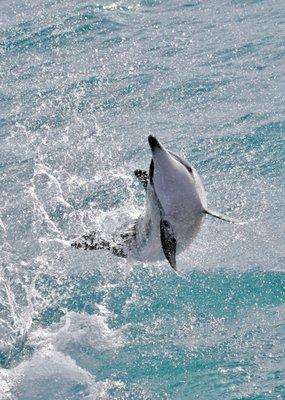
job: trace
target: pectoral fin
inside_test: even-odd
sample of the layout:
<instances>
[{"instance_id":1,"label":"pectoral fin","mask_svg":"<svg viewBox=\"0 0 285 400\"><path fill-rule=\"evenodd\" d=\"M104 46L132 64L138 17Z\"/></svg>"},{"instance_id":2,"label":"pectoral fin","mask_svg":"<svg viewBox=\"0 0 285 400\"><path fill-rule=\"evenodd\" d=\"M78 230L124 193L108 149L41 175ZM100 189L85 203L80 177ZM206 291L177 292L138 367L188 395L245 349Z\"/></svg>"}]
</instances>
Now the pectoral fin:
<instances>
[{"instance_id":1,"label":"pectoral fin","mask_svg":"<svg viewBox=\"0 0 285 400\"><path fill-rule=\"evenodd\" d=\"M146 189L149 179L149 174L145 171L138 169L134 171L135 176L137 177L142 184L145 189Z\"/></svg>"},{"instance_id":2,"label":"pectoral fin","mask_svg":"<svg viewBox=\"0 0 285 400\"><path fill-rule=\"evenodd\" d=\"M172 268L176 271L176 239L175 239L173 230L170 224L167 220L163 219L161 219L160 224L160 233L162 246L164 254L166 258L169 262Z\"/></svg>"},{"instance_id":3,"label":"pectoral fin","mask_svg":"<svg viewBox=\"0 0 285 400\"><path fill-rule=\"evenodd\" d=\"M244 222L237 220L237 219L226 216L220 213L210 209L206 209L205 208L204 213L210 215L214 217L230 223L237 224L243 224Z\"/></svg>"}]
</instances>

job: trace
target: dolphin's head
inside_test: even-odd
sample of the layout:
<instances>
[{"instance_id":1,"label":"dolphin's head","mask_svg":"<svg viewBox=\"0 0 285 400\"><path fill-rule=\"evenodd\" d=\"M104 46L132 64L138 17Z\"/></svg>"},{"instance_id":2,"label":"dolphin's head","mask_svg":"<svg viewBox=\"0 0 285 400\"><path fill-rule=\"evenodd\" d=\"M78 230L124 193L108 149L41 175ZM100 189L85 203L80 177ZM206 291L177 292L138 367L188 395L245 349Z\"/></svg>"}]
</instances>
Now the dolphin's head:
<instances>
[{"instance_id":1,"label":"dolphin's head","mask_svg":"<svg viewBox=\"0 0 285 400\"><path fill-rule=\"evenodd\" d=\"M163 149L163 147L160 143L154 136L150 135L149 134L148 141L152 152L156 151L158 149Z\"/></svg>"}]
</instances>

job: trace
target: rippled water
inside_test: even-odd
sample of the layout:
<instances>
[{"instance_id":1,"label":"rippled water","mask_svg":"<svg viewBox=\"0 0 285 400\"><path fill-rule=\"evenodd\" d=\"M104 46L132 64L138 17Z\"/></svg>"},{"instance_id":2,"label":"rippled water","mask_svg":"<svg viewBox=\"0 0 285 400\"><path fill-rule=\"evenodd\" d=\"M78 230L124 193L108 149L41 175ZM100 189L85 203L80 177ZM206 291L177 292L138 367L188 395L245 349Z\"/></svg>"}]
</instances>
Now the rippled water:
<instances>
[{"instance_id":1,"label":"rippled water","mask_svg":"<svg viewBox=\"0 0 285 400\"><path fill-rule=\"evenodd\" d=\"M1 48L0 129L1 208L0 231L1 261L0 276L0 398L6 400L91 399L285 399L285 338L284 205L285 59L284 36L285 13L283 0L262 1L222 0L215 1L159 0L86 2L79 0L1 0L0 5ZM109 232L139 215L144 205L144 192L133 176L133 169L148 167L150 156L146 138L151 132L169 148L191 161L202 174L211 207L248 221L247 225L233 226L208 218L194 244L177 259L181 276L175 275L167 263L147 264L126 262L103 251L85 253L68 247L66 240L96 228L103 232Z\"/></svg>"}]
</instances>

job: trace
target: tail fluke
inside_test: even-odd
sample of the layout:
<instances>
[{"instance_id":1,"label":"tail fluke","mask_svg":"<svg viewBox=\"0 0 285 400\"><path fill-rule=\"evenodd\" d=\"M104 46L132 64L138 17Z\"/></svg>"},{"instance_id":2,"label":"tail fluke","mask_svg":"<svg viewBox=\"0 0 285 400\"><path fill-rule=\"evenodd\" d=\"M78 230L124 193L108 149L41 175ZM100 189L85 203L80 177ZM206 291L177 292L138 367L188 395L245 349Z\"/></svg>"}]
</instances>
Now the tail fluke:
<instances>
[{"instance_id":1,"label":"tail fluke","mask_svg":"<svg viewBox=\"0 0 285 400\"><path fill-rule=\"evenodd\" d=\"M103 249L111 251L116 256L125 258L127 255L124 248L123 243L114 243L113 241L109 241L104 239L98 235L99 234L94 231L90 233L82 236L82 237L75 241L71 243L71 246L77 248L77 249L90 250L103 250Z\"/></svg>"},{"instance_id":2,"label":"tail fluke","mask_svg":"<svg viewBox=\"0 0 285 400\"><path fill-rule=\"evenodd\" d=\"M94 250L105 249L110 250L110 243L107 241L97 236L99 235L94 231L88 234L84 235L79 239L70 244L72 245L70 246L77 248L81 248L85 250Z\"/></svg>"}]
</instances>

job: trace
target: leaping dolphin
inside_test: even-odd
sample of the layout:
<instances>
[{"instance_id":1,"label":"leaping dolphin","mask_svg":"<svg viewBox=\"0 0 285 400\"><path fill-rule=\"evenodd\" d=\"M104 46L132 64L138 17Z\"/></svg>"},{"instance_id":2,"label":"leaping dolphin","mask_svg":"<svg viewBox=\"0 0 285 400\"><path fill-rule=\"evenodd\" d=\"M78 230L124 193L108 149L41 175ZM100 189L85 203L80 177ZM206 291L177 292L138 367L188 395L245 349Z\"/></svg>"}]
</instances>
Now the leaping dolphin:
<instances>
[{"instance_id":1,"label":"leaping dolphin","mask_svg":"<svg viewBox=\"0 0 285 400\"><path fill-rule=\"evenodd\" d=\"M176 255L186 249L196 236L201 227L203 218L207 214L231 223L240 223L236 220L208 208L205 190L200 177L195 168L179 156L165 148L154 136L150 135L148 139L152 154L149 172L136 169L135 174L146 189L146 202L145 213L135 223L130 231L120 235L120 237L110 241L104 240L94 232L83 236L79 241L73 242L72 246L88 250L105 249L111 250L116 256L127 257L143 261L155 261L166 258L173 269L177 271Z\"/></svg>"}]
</instances>

